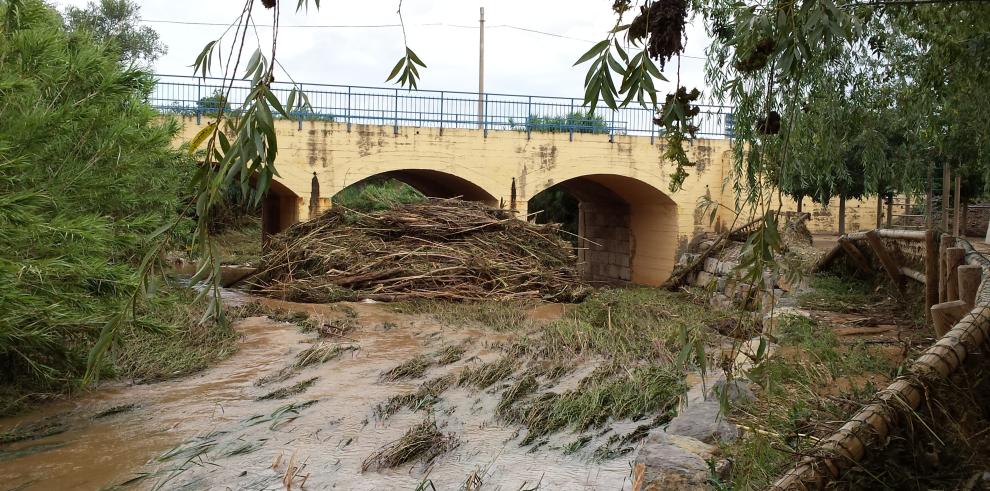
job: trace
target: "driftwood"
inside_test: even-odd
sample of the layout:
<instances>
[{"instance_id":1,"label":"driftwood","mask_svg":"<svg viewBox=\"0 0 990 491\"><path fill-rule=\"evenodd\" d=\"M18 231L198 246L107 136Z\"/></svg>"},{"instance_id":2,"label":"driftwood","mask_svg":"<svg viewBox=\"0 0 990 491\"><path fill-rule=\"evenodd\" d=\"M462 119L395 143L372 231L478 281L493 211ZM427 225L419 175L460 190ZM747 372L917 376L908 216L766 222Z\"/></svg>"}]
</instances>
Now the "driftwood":
<instances>
[{"instance_id":1,"label":"driftwood","mask_svg":"<svg viewBox=\"0 0 990 491\"><path fill-rule=\"evenodd\" d=\"M724 247L724 243L729 237L753 226L763 219L758 218L732 230L726 232L720 235L710 247L700 252L695 259L683 267L675 270L671 275L660 287L664 289L676 289L685 283L688 276L696 271L704 265L706 260L714 254L721 251Z\"/></svg>"},{"instance_id":2,"label":"driftwood","mask_svg":"<svg viewBox=\"0 0 990 491\"><path fill-rule=\"evenodd\" d=\"M920 406L933 383L945 380L962 365L972 350L982 349L990 332L990 288L985 281L976 297L978 303L930 348L913 362L907 374L897 378L893 383L876 394L872 403L862 408L837 431L819 443L817 450L807 455L778 479L769 489L776 491L793 490L822 490L846 470L862 460L869 448L882 447L899 424L911 417L907 414ZM961 246L967 250L970 261L978 263L986 276L990 262L974 253L968 243L962 241Z\"/></svg>"}]
</instances>

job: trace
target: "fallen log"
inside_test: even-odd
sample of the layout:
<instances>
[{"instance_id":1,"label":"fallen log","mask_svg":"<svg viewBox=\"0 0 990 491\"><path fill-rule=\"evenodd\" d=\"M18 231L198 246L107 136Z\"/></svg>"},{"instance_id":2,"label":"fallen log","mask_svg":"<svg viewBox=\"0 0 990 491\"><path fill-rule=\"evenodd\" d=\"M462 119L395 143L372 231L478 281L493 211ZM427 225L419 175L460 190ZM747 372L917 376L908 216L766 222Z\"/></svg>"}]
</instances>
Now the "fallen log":
<instances>
[{"instance_id":1,"label":"fallen log","mask_svg":"<svg viewBox=\"0 0 990 491\"><path fill-rule=\"evenodd\" d=\"M925 274L913 269L906 267L902 266L898 268L899 273L904 276L915 280L922 284L926 284L926 278Z\"/></svg>"},{"instance_id":2,"label":"fallen log","mask_svg":"<svg viewBox=\"0 0 990 491\"><path fill-rule=\"evenodd\" d=\"M851 258L853 262L860 271L868 274L872 272L872 268L870 267L869 262L863 254L853 242L852 240L846 237L840 237L839 242L840 246L844 249L847 255Z\"/></svg>"}]
</instances>

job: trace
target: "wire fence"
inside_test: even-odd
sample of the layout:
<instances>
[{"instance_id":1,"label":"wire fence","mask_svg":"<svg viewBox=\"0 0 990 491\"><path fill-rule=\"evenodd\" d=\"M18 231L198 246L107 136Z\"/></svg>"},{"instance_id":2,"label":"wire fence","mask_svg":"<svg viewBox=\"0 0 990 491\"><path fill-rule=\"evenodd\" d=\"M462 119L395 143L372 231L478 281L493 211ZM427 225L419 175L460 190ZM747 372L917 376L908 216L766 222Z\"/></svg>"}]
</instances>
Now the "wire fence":
<instances>
[{"instance_id":1,"label":"wire fence","mask_svg":"<svg viewBox=\"0 0 990 491\"><path fill-rule=\"evenodd\" d=\"M638 106L610 110L603 101L592 115L582 105L583 99L486 93L479 98L477 93L450 91L436 91L321 84L299 84L308 97L312 108L292 114L300 121L315 120L352 124L390 125L397 129L401 126L481 129L485 132L504 130L533 132L590 133L655 137L662 137L662 128L654 124L654 111ZM222 79L166 75L157 75L158 81L148 102L162 112L207 118L225 104L225 111L236 113L251 92L250 81L236 80L225 101ZM729 138L732 132L732 111L728 106L701 105L696 124L700 127L697 136L705 138ZM285 105L293 84L276 82L271 85L271 90Z\"/></svg>"}]
</instances>

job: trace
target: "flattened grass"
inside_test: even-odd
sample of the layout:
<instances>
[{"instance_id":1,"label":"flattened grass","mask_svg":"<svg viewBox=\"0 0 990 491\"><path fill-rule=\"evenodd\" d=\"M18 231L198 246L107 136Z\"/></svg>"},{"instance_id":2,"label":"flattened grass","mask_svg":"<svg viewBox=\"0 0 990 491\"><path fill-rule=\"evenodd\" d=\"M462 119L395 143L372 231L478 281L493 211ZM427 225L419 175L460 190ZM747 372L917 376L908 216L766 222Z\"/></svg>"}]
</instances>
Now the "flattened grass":
<instances>
[{"instance_id":1,"label":"flattened grass","mask_svg":"<svg viewBox=\"0 0 990 491\"><path fill-rule=\"evenodd\" d=\"M445 434L440 431L434 419L428 418L421 423L411 428L399 439L386 445L366 458L362 464L362 472L374 469L383 469L394 468L406 463L414 461L421 461L427 464L431 462L440 455L456 447L458 442L454 434Z\"/></svg>"}]
</instances>

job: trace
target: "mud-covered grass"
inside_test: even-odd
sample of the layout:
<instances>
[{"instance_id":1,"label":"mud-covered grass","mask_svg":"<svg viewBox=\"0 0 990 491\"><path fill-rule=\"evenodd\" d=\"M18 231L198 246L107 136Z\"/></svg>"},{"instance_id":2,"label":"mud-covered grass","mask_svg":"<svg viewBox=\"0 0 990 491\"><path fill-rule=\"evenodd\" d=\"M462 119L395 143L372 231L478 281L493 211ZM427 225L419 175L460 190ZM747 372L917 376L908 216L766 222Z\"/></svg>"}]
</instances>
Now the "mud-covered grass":
<instances>
[{"instance_id":1,"label":"mud-covered grass","mask_svg":"<svg viewBox=\"0 0 990 491\"><path fill-rule=\"evenodd\" d=\"M399 439L386 445L366 458L362 464L362 471L375 470L394 468L409 462L418 461L428 464L440 455L452 449L457 446L457 440L454 434L446 434L440 431L435 420L429 417L421 423L411 428Z\"/></svg>"},{"instance_id":2,"label":"mud-covered grass","mask_svg":"<svg viewBox=\"0 0 990 491\"><path fill-rule=\"evenodd\" d=\"M458 384L462 386L471 386L478 389L486 389L494 384L507 378L518 368L518 362L509 356L506 356L494 361L475 367L469 367L464 369L460 374L458 380Z\"/></svg>"},{"instance_id":3,"label":"mud-covered grass","mask_svg":"<svg viewBox=\"0 0 990 491\"><path fill-rule=\"evenodd\" d=\"M397 312L409 314L428 314L444 325L452 326L475 325L498 331L516 331L531 326L531 321L527 315L527 310L536 304L531 302L495 301L454 302L442 300L420 300L395 303L393 307Z\"/></svg>"},{"instance_id":4,"label":"mud-covered grass","mask_svg":"<svg viewBox=\"0 0 990 491\"><path fill-rule=\"evenodd\" d=\"M795 456L811 451L819 440L831 434L856 410L898 373L899 361L883 354L884 345L841 344L830 327L803 317L786 316L781 319L777 340L780 347L776 354L756 367L747 375L758 387L756 400L734 408L732 419L743 429L743 437L735 443L724 445L722 451L733 463L730 479L734 490L749 490L764 489L794 462Z\"/></svg>"},{"instance_id":5,"label":"mud-covered grass","mask_svg":"<svg viewBox=\"0 0 990 491\"><path fill-rule=\"evenodd\" d=\"M654 414L662 415L662 419L673 416L680 396L686 389L682 372L672 369L652 366L636 368L629 371L612 367L601 368L583 379L578 388L559 394L551 392L541 394L518 410L518 420L529 429L521 444L529 444L544 436L568 428L579 431L602 427L607 421L627 419L638 420Z\"/></svg>"},{"instance_id":6,"label":"mud-covered grass","mask_svg":"<svg viewBox=\"0 0 990 491\"><path fill-rule=\"evenodd\" d=\"M404 408L414 411L431 408L439 399L442 393L455 384L456 378L452 373L423 382L414 392L393 396L386 401L377 405L373 411L379 420L385 420Z\"/></svg>"},{"instance_id":7,"label":"mud-covered grass","mask_svg":"<svg viewBox=\"0 0 990 491\"><path fill-rule=\"evenodd\" d=\"M337 358L346 352L358 350L360 348L356 345L346 345L324 341L320 341L298 353L292 366L298 370L312 365L325 363L329 361Z\"/></svg>"},{"instance_id":8,"label":"mud-covered grass","mask_svg":"<svg viewBox=\"0 0 990 491\"><path fill-rule=\"evenodd\" d=\"M460 361L467 349L465 345L450 345L434 353L434 361L439 366L444 366Z\"/></svg>"},{"instance_id":9,"label":"mud-covered grass","mask_svg":"<svg viewBox=\"0 0 990 491\"><path fill-rule=\"evenodd\" d=\"M297 395L305 391L317 381L319 377L314 377L299 382L294 385L280 388L258 397L256 400L270 400L285 399L292 396Z\"/></svg>"},{"instance_id":10,"label":"mud-covered grass","mask_svg":"<svg viewBox=\"0 0 990 491\"><path fill-rule=\"evenodd\" d=\"M414 378L419 378L423 376L428 368L432 365L432 361L427 355L418 355L384 372L379 376L379 380L385 382L392 382L403 379Z\"/></svg>"}]
</instances>

